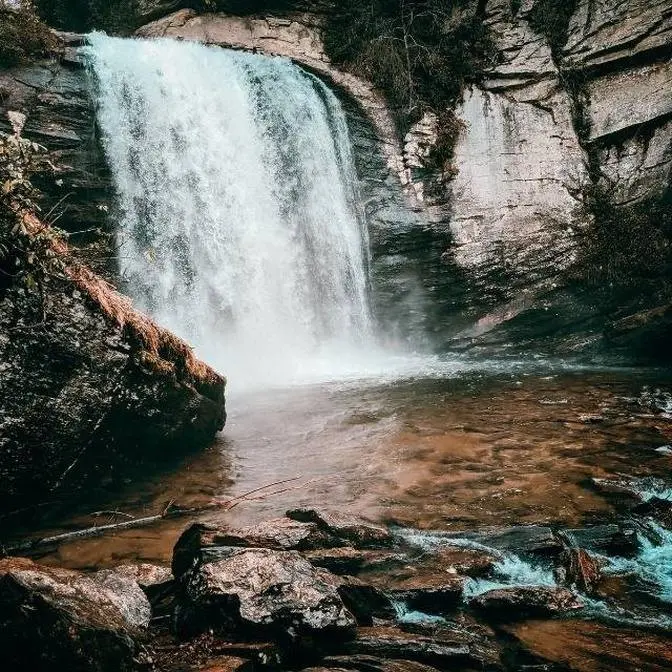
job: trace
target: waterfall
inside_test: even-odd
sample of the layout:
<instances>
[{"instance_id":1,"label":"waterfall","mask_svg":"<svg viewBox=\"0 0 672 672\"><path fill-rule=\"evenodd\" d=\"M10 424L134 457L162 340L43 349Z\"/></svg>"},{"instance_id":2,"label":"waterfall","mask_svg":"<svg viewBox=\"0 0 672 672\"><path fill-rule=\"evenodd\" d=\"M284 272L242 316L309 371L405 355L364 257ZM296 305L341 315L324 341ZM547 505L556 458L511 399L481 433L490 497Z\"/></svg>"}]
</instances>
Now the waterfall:
<instances>
[{"instance_id":1,"label":"waterfall","mask_svg":"<svg viewBox=\"0 0 672 672\"><path fill-rule=\"evenodd\" d=\"M197 354L228 375L278 383L294 376L327 374L357 352L359 357L376 347L368 299L368 239L358 203L357 184L345 116L335 95L318 79L287 60L170 40L130 40L92 34L83 50L94 84L98 121L116 192L119 215L117 235L121 275L136 305L195 346Z\"/></svg>"}]
</instances>

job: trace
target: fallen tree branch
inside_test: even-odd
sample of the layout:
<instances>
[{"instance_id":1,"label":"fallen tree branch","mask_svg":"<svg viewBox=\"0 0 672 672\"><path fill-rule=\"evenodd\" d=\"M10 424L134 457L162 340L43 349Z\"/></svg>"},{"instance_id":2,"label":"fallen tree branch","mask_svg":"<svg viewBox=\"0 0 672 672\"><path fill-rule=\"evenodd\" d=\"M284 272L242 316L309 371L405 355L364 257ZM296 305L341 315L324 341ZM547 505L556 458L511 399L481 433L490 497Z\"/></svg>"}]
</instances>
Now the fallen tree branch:
<instances>
[{"instance_id":1,"label":"fallen tree branch","mask_svg":"<svg viewBox=\"0 0 672 672\"><path fill-rule=\"evenodd\" d=\"M258 501L277 494L304 487L314 481L309 481L298 486L283 489L263 495L257 494L273 487L300 480L302 475L272 483L251 490L225 501L214 500L204 506L187 508L179 508L172 499L161 513L110 524L100 525L55 535L7 545L0 545L0 557L18 554L29 554L36 551L55 547L62 543L101 536L111 532L118 532L154 524L163 520L185 516L199 514L218 509L228 511L245 501ZM111 512L100 511L91 515L111 513L130 516L119 511Z\"/></svg>"}]
</instances>

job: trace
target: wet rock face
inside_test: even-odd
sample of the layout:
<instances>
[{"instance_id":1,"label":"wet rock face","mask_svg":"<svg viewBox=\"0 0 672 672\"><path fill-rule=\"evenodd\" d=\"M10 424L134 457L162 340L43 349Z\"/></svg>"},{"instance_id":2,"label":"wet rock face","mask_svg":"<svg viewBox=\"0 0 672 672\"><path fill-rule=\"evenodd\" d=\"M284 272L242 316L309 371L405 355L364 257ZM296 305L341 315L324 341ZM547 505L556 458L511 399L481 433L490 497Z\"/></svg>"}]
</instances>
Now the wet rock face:
<instances>
[{"instance_id":1,"label":"wet rock face","mask_svg":"<svg viewBox=\"0 0 672 672\"><path fill-rule=\"evenodd\" d=\"M524 8L514 17L508 0L491 0L486 6L486 18L501 59L482 84L467 91L456 113L464 125L455 149L455 179L450 183L451 227L457 247L455 254L458 264L467 268L487 268L495 256L503 257L522 274L531 274L549 262L549 255L553 255L555 264L542 275L561 271L571 247L571 228L587 221L577 196L578 189L588 181L584 154L573 126L570 97L561 84L559 71L553 60L550 46L530 26Z\"/></svg>"},{"instance_id":2,"label":"wet rock face","mask_svg":"<svg viewBox=\"0 0 672 672\"><path fill-rule=\"evenodd\" d=\"M22 124L22 136L46 148L51 162L57 169L54 174L38 176L34 180L42 195L40 205L43 212L58 216L58 226L71 232L108 227L108 214L112 206L113 193L111 180L97 134L94 109L88 78L75 49L82 43L83 37L75 34L61 34L65 44L64 56L59 60L49 60L6 70L0 69L0 130L11 133L12 127L11 117Z\"/></svg>"},{"instance_id":3,"label":"wet rock face","mask_svg":"<svg viewBox=\"0 0 672 672\"><path fill-rule=\"evenodd\" d=\"M497 646L486 638L466 628L455 625L453 627L435 628L431 634L412 633L395 627L385 627L363 628L359 630L356 638L345 647L348 653L360 656L411 660L423 664L434 666L439 669L463 669L498 670L502 669Z\"/></svg>"},{"instance_id":4,"label":"wet rock face","mask_svg":"<svg viewBox=\"0 0 672 672\"><path fill-rule=\"evenodd\" d=\"M546 617L558 615L580 609L583 605L570 590L562 588L535 586L522 586L492 590L472 598L468 603L472 608L489 618L496 621L511 621L520 620L531 617Z\"/></svg>"},{"instance_id":5,"label":"wet rock face","mask_svg":"<svg viewBox=\"0 0 672 672\"><path fill-rule=\"evenodd\" d=\"M392 536L386 528L352 515L320 509L297 509L286 512L288 518L306 523L312 523L325 532L339 539L351 542L361 548L373 548L392 545L393 540Z\"/></svg>"},{"instance_id":6,"label":"wet rock face","mask_svg":"<svg viewBox=\"0 0 672 672\"><path fill-rule=\"evenodd\" d=\"M213 377L199 380L184 369L177 358L165 353L166 359L153 360L137 337L103 315L101 309L70 282L54 280L41 292L14 287L0 293L0 477L3 482L1 505L15 509L28 500L33 504L52 493L62 493L84 482L85 475L95 482L120 461L146 459L205 445L224 424L224 379L211 372Z\"/></svg>"},{"instance_id":7,"label":"wet rock face","mask_svg":"<svg viewBox=\"0 0 672 672\"><path fill-rule=\"evenodd\" d=\"M137 651L137 640L143 636L150 621L151 609L147 599L135 581L111 572L100 572L88 575L66 570L43 567L25 559L9 558L0 561L0 641L3 651L3 658L9 669L51 670L60 669L73 671L120 672L135 669L134 656Z\"/></svg>"},{"instance_id":8,"label":"wet rock face","mask_svg":"<svg viewBox=\"0 0 672 672\"><path fill-rule=\"evenodd\" d=\"M217 625L228 631L245 632L259 636L275 636L300 634L318 636L347 636L355 626L355 619L346 609L336 588L331 582L325 581L316 569L296 552L265 549L231 549L227 558L213 562L204 563L189 574L184 583L186 602L179 610L175 621L180 631L192 632Z\"/></svg>"}]
</instances>

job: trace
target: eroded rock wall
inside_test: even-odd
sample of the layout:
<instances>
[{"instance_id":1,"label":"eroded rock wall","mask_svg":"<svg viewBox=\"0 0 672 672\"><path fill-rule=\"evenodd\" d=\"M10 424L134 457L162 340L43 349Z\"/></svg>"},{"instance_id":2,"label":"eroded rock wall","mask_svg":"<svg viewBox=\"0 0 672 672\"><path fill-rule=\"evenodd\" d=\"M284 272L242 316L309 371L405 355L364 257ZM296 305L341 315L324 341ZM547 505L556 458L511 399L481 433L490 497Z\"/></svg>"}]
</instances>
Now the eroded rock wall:
<instances>
[{"instance_id":1,"label":"eroded rock wall","mask_svg":"<svg viewBox=\"0 0 672 672\"><path fill-rule=\"evenodd\" d=\"M456 260L461 266L478 267L491 263L494 256L510 267L515 266L525 273L552 260L559 272L567 261L562 254L571 244L573 228L587 221L578 194L588 179L584 154L573 127L570 97L563 87L549 45L529 26L523 10L514 17L508 0L498 0L487 4L487 20L501 60L480 85L467 90L456 112L463 125L455 150L454 166L457 176L448 184Z\"/></svg>"},{"instance_id":2,"label":"eroded rock wall","mask_svg":"<svg viewBox=\"0 0 672 672\"><path fill-rule=\"evenodd\" d=\"M325 53L322 36L324 25L322 12L242 17L182 10L142 28L139 35L174 37L286 56L326 78L359 103L371 123L390 174L400 180L410 216L381 195L386 180L370 149L377 141L355 134L375 254L392 261L386 272L384 263L373 269L383 278L382 293L399 302L391 278L395 273L406 282L416 282L394 265L409 246L425 245L434 257L442 257L443 269L421 261L417 296L432 294L432 302L442 302L436 313L442 338L479 336L528 313L544 320L546 331L572 331L571 321L590 324L576 348L596 340L586 334L602 327L592 320L597 311L590 302L580 306L571 295L557 296L557 289L581 262L582 244L595 219L586 196L598 187L617 208L656 198L669 188L672 134L670 83L672 4L669 0L575 0L573 13L554 2L491 0L472 5L488 25L495 49L495 65L478 84L468 88L453 112L461 127L450 167L439 174L432 164L431 150L441 133L439 115L426 114L401 140L381 96L366 82L334 67ZM555 14L559 7L568 19L567 29ZM550 25L555 34L543 34Z\"/></svg>"},{"instance_id":3,"label":"eroded rock wall","mask_svg":"<svg viewBox=\"0 0 672 672\"><path fill-rule=\"evenodd\" d=\"M569 24L567 41L562 51L561 64L583 84L585 95L584 121L586 129L586 150L593 153L603 187L608 190L614 203L625 205L658 195L669 185L672 166L672 20L672 3L668 0L647 1L581 0Z\"/></svg>"},{"instance_id":4,"label":"eroded rock wall","mask_svg":"<svg viewBox=\"0 0 672 672\"><path fill-rule=\"evenodd\" d=\"M63 56L0 71L0 131L12 132L12 125L9 116L20 122L22 135L46 148L51 162L55 169L36 179L35 184L42 193L39 205L50 221L57 221L59 227L72 232L87 231L93 228L108 229L113 197L111 180L97 134L94 108L88 78L75 49L84 41L82 35L59 33L64 42Z\"/></svg>"}]
</instances>

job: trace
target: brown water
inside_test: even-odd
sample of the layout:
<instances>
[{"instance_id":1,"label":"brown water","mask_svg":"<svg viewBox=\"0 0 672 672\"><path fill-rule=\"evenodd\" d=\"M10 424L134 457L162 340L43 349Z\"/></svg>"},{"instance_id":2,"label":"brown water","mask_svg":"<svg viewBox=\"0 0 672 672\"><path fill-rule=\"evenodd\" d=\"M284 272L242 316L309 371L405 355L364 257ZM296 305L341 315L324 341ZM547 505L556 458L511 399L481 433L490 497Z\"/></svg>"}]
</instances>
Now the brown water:
<instances>
[{"instance_id":1,"label":"brown water","mask_svg":"<svg viewBox=\"0 0 672 672\"><path fill-rule=\"evenodd\" d=\"M534 373L516 369L464 373L460 376L379 383L334 383L229 397L229 423L212 447L167 469L135 476L118 491L95 502L95 509L115 510L136 516L160 513L171 500L182 507L201 506L216 500L225 501L278 481L296 479L253 494L229 512L202 513L201 519L222 518L235 525L273 516L300 505L325 506L360 512L374 518L423 529L456 530L503 524L549 522L572 526L607 518L613 505L591 487L590 478L621 474L669 477L672 456L654 450L672 441L672 422L651 399L653 391L672 392L672 380L666 372L621 370L563 371L539 365ZM80 568L108 566L127 560L169 562L173 544L194 517L164 520L155 525L63 545L42 560ZM123 518L111 516L90 517L86 502L79 502L80 514L68 514L47 529L32 529L35 535L70 530Z\"/></svg>"}]
</instances>

